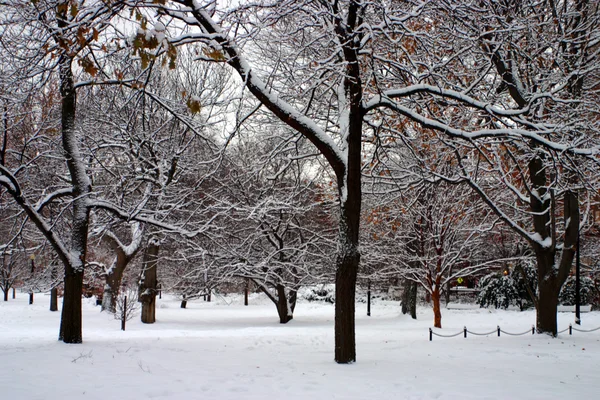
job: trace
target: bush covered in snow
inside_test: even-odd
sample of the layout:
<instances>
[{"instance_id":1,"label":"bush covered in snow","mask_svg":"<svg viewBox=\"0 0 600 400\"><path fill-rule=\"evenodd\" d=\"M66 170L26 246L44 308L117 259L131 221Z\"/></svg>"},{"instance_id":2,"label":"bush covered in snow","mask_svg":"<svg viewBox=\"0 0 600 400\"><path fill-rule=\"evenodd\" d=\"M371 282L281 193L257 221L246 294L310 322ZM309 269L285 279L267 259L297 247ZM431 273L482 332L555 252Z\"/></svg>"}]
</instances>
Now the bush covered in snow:
<instances>
[{"instance_id":1,"label":"bush covered in snow","mask_svg":"<svg viewBox=\"0 0 600 400\"><path fill-rule=\"evenodd\" d=\"M482 307L494 306L496 308L506 309L515 303L519 296L514 279L511 276L500 273L492 273L482 278L479 283L480 291L476 302Z\"/></svg>"},{"instance_id":2,"label":"bush covered in snow","mask_svg":"<svg viewBox=\"0 0 600 400\"><path fill-rule=\"evenodd\" d=\"M533 294L537 288L536 273L534 267L530 265L525 265L522 270L516 269L512 269L510 273L506 274L499 272L491 273L480 280L478 286L480 291L476 302L482 307L494 306L496 308L506 309L513 304L523 310L532 306L531 297L527 288L527 285Z\"/></svg>"},{"instance_id":3,"label":"bush covered in snow","mask_svg":"<svg viewBox=\"0 0 600 400\"><path fill-rule=\"evenodd\" d=\"M311 301L316 301L325 302L333 304L335 303L335 285L331 284L325 285L320 285L308 287L304 288L303 292L301 296L306 300Z\"/></svg>"},{"instance_id":4,"label":"bush covered in snow","mask_svg":"<svg viewBox=\"0 0 600 400\"><path fill-rule=\"evenodd\" d=\"M575 305L575 286L576 288L575 276L569 276L567 279L561 290L559 297L559 303L563 305L570 306ZM584 305L591 304L595 295L595 289L593 280L588 277L581 277L580 282L580 304Z\"/></svg>"}]
</instances>

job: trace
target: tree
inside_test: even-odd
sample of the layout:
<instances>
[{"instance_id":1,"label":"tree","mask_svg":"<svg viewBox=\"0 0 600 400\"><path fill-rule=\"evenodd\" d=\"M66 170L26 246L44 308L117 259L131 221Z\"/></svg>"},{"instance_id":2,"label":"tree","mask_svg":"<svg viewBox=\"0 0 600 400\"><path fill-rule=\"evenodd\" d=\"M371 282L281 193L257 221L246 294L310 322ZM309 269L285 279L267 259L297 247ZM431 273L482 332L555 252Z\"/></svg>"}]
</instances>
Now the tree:
<instances>
[{"instance_id":1,"label":"tree","mask_svg":"<svg viewBox=\"0 0 600 400\"><path fill-rule=\"evenodd\" d=\"M556 313L560 290L569 274L574 256L581 218L580 211L590 199L586 192L598 190L597 171L598 159L593 150L586 152L575 149L585 147L592 149L598 146L598 125L597 90L599 65L595 31L600 17L598 2L578 0L574 1L516 2L481 2L454 8L449 16L467 30L466 34L472 42L472 60L482 61L494 71L494 80L490 80L498 98L507 110L519 115L518 122L527 133L536 130L545 131L543 139L564 144L548 146L537 140L523 141L506 138L501 141L474 146L471 151L455 152L460 170L453 179L467 182L508 226L527 241L536 258L538 291L535 301L537 314L536 320L537 332L557 335ZM514 199L505 202L494 200L491 193L501 191Z\"/></svg>"},{"instance_id":2,"label":"tree","mask_svg":"<svg viewBox=\"0 0 600 400\"><path fill-rule=\"evenodd\" d=\"M452 48L444 22L452 24L433 3L337 1L307 2L285 1L275 4L261 2L225 9L212 2L177 0L162 4L145 5L179 21L171 26L172 31L181 26L185 31L179 34L172 32L171 43L178 45L201 41L206 46L205 61L227 63L238 73L246 88L273 114L311 141L326 161L335 176L339 199L339 230L336 272L335 361L347 364L356 360L354 321L355 286L360 259L359 242L361 199L361 169L363 133L369 128L378 133L382 125L401 116L422 126L466 143L493 138L517 137L557 151L565 148L563 144L545 138L545 127L525 120L520 113L495 106L493 98L486 97L490 92L488 81L469 71L467 80L451 71L460 60L461 48ZM456 109L469 111L512 122L498 125L491 120L479 126L469 125L464 113L457 119L433 115ZM590 155L592 151L576 147L569 153ZM533 129L520 129L524 124ZM473 47L472 39L465 47Z\"/></svg>"},{"instance_id":3,"label":"tree","mask_svg":"<svg viewBox=\"0 0 600 400\"><path fill-rule=\"evenodd\" d=\"M214 271L225 276L236 276L251 280L276 306L280 323L286 323L293 319L298 289L304 285L316 283L327 275L324 267L326 255L333 251L334 242L331 236L331 230L323 223L322 216L329 212L329 207L320 200L322 175L309 160L304 159L302 150L305 146L297 142L295 146L280 145L277 141L286 142L291 139L285 131L277 130L275 135L267 129L266 133L253 135L251 139L240 143L229 154L230 162L238 164L231 167L230 179L222 182L228 200L233 206L228 219L222 222L225 237L218 251L223 254L221 262L222 272ZM282 154L281 148L287 149L286 154Z\"/></svg>"}]
</instances>

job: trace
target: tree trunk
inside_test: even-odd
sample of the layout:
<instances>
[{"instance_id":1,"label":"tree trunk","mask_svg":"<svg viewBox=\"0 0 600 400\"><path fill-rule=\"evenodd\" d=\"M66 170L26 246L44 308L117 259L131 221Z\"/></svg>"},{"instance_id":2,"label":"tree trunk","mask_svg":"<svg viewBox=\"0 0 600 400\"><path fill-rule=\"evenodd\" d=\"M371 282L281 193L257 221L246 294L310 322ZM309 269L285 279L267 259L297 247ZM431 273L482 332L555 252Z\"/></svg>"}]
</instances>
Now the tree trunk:
<instances>
[{"instance_id":1,"label":"tree trunk","mask_svg":"<svg viewBox=\"0 0 600 400\"><path fill-rule=\"evenodd\" d=\"M558 293L555 282L543 280L538 283L538 306L536 309L536 329L538 333L545 333L555 337L557 334L557 317Z\"/></svg>"},{"instance_id":2,"label":"tree trunk","mask_svg":"<svg viewBox=\"0 0 600 400\"><path fill-rule=\"evenodd\" d=\"M409 308L412 320L413 319L417 319L416 309L417 305L417 296L418 286L416 282L411 282L410 288L409 299Z\"/></svg>"},{"instance_id":3,"label":"tree trunk","mask_svg":"<svg viewBox=\"0 0 600 400\"><path fill-rule=\"evenodd\" d=\"M56 286L56 281L58 273L57 270L56 266L53 266L51 272L51 280L53 285L50 294L50 311L55 312L53 311L58 311L58 290Z\"/></svg>"},{"instance_id":4,"label":"tree trunk","mask_svg":"<svg viewBox=\"0 0 600 400\"><path fill-rule=\"evenodd\" d=\"M417 287L417 283L408 279L405 279L403 284L402 301L401 308L404 315L410 313L412 319L417 319L416 314L416 307Z\"/></svg>"},{"instance_id":5,"label":"tree trunk","mask_svg":"<svg viewBox=\"0 0 600 400\"><path fill-rule=\"evenodd\" d=\"M181 301L180 308L181 308L185 309L187 306L187 301L185 298Z\"/></svg>"},{"instance_id":6,"label":"tree trunk","mask_svg":"<svg viewBox=\"0 0 600 400\"><path fill-rule=\"evenodd\" d=\"M538 333L544 333L557 336L557 307L559 293L570 271L575 253L579 227L579 204L577 194L568 190L564 194L564 213L565 227L564 242L560 262L556 266L556 232L555 221L556 207L553 192L548 193L546 172L544 168L543 160L539 157L535 157L528 163L529 174L533 190L530 200L534 230L545 243L550 239L552 243L543 245L536 242L531 242L536 256L538 284L538 295L536 304L536 327Z\"/></svg>"},{"instance_id":7,"label":"tree trunk","mask_svg":"<svg viewBox=\"0 0 600 400\"><path fill-rule=\"evenodd\" d=\"M442 318L441 314L440 299L440 292L439 287L436 286L431 295L432 301L433 301L434 321L434 327L438 328L442 328L441 320Z\"/></svg>"},{"instance_id":8,"label":"tree trunk","mask_svg":"<svg viewBox=\"0 0 600 400\"><path fill-rule=\"evenodd\" d=\"M245 281L244 296L244 305L247 306L248 306L249 302L248 300L249 292L249 280L247 277Z\"/></svg>"},{"instance_id":9,"label":"tree trunk","mask_svg":"<svg viewBox=\"0 0 600 400\"><path fill-rule=\"evenodd\" d=\"M58 311L58 289L55 287L51 289L50 296L50 311Z\"/></svg>"},{"instance_id":10,"label":"tree trunk","mask_svg":"<svg viewBox=\"0 0 600 400\"><path fill-rule=\"evenodd\" d=\"M8 301L8 297L9 289L7 289L3 291L4 299L5 303L6 302Z\"/></svg>"},{"instance_id":11,"label":"tree trunk","mask_svg":"<svg viewBox=\"0 0 600 400\"><path fill-rule=\"evenodd\" d=\"M102 301L101 311L108 311L112 313L116 312L116 305L124 272L129 260L127 258L122 252L117 252L117 255L115 263L106 275L105 278L105 283Z\"/></svg>"},{"instance_id":12,"label":"tree trunk","mask_svg":"<svg viewBox=\"0 0 600 400\"><path fill-rule=\"evenodd\" d=\"M84 268L86 260L89 218L88 196L91 191L91 184L82 160L76 133L76 92L72 69L73 55L62 49L59 58L59 68L61 103L61 123L62 145L73 188L72 219L69 258L62 261L65 265L65 276L63 304L59 337L66 343L82 343L82 318L81 301L83 286ZM57 8L57 25L62 29L66 28L69 20L66 15L68 10Z\"/></svg>"},{"instance_id":13,"label":"tree trunk","mask_svg":"<svg viewBox=\"0 0 600 400\"><path fill-rule=\"evenodd\" d=\"M12 299L16 299L16 290L13 286L12 291Z\"/></svg>"},{"instance_id":14,"label":"tree trunk","mask_svg":"<svg viewBox=\"0 0 600 400\"><path fill-rule=\"evenodd\" d=\"M29 293L29 303L31 306L34 302L34 295L33 293Z\"/></svg>"},{"instance_id":15,"label":"tree trunk","mask_svg":"<svg viewBox=\"0 0 600 400\"><path fill-rule=\"evenodd\" d=\"M64 291L60 330L59 339L66 343L82 343L82 307L83 277L83 271L76 271L69 267L65 272Z\"/></svg>"},{"instance_id":16,"label":"tree trunk","mask_svg":"<svg viewBox=\"0 0 600 400\"><path fill-rule=\"evenodd\" d=\"M276 305L281 324L285 324L293 319L293 314L295 307L296 303L297 293L295 290L290 290L286 296L286 291L283 285L278 284L276 289L277 291L277 301Z\"/></svg>"},{"instance_id":17,"label":"tree trunk","mask_svg":"<svg viewBox=\"0 0 600 400\"><path fill-rule=\"evenodd\" d=\"M141 321L144 323L155 323L155 317L156 294L157 276L157 266L158 254L160 246L156 239L151 238L148 243L144 256L142 278L140 290L140 301L142 302Z\"/></svg>"}]
</instances>

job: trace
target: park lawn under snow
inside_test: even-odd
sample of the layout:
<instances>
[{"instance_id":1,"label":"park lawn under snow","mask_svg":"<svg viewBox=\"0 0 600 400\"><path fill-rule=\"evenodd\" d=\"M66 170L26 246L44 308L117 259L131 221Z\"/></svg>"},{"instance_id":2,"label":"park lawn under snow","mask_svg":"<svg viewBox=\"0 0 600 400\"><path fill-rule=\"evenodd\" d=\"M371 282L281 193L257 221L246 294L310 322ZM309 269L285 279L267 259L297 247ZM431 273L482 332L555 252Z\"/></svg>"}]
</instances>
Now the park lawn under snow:
<instances>
[{"instance_id":1,"label":"park lawn under snow","mask_svg":"<svg viewBox=\"0 0 600 400\"><path fill-rule=\"evenodd\" d=\"M296 310L295 319L286 325L279 325L275 307L259 294L250 297L251 305L244 308L241 296L217 298L211 303L191 301L186 309L179 308L179 302L167 296L158 302L157 323L145 326L137 319L128 322L127 331L120 331L120 322L99 311L91 299L84 299L84 344L68 345L57 341L60 313L47 311L49 296L36 295L35 305L27 305L27 294L18 294L16 299L0 303L0 387L2 399L20 400L47 399L259 399L275 398L302 399L594 399L600 395L600 332L561 334L556 340L544 335L500 336L495 335L428 339L428 330L432 322L432 311L421 306L416 321L401 314L397 302L374 301L371 317L366 317L365 304L357 303L357 363L340 366L333 361L333 305L301 301ZM535 319L534 311L443 310L443 329L435 332L449 334L461 331L464 325L473 332L490 332L498 325L507 332L521 332L530 329ZM600 312L582 314L583 329L600 327ZM572 313L560 313L558 329L565 329L573 319Z\"/></svg>"}]
</instances>

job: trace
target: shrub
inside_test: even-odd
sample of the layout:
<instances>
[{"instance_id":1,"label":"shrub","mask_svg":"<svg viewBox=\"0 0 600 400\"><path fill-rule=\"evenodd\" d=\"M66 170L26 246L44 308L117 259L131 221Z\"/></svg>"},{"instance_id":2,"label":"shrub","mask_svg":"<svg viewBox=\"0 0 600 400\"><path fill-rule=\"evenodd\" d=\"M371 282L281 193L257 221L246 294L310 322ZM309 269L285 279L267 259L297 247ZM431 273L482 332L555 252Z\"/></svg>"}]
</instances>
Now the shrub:
<instances>
[{"instance_id":1,"label":"shrub","mask_svg":"<svg viewBox=\"0 0 600 400\"><path fill-rule=\"evenodd\" d=\"M575 276L569 276L562 288L559 297L559 303L563 305L570 306L575 305L575 288L576 284L575 280ZM588 277L581 277L580 282L580 304L584 305L587 304L591 304L592 300L595 295L595 289L593 280Z\"/></svg>"},{"instance_id":2,"label":"shrub","mask_svg":"<svg viewBox=\"0 0 600 400\"><path fill-rule=\"evenodd\" d=\"M529 263L525 263L518 268L513 268L509 274L505 274L498 272L490 274L480 280L478 286L480 291L476 302L482 307L492 306L505 309L512 305L517 305L522 310L531 307L533 303L529 294L528 285L531 292L535 294L537 287L536 269ZM522 267L522 272L519 268Z\"/></svg>"},{"instance_id":3,"label":"shrub","mask_svg":"<svg viewBox=\"0 0 600 400\"><path fill-rule=\"evenodd\" d=\"M501 308L505 309L514 304L519 297L519 292L516 286L516 283L512 276L504 275L501 273L492 273L482 278L479 282L480 291L477 298L477 303L482 307L494 306L496 308Z\"/></svg>"}]
</instances>

